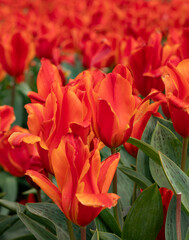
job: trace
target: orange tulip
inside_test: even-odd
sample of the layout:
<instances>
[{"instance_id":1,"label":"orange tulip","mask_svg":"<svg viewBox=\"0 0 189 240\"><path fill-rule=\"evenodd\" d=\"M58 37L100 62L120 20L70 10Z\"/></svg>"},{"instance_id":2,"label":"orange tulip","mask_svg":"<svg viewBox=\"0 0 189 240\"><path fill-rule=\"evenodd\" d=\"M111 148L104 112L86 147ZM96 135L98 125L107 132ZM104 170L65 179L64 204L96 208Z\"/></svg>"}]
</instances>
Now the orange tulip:
<instances>
[{"instance_id":1,"label":"orange tulip","mask_svg":"<svg viewBox=\"0 0 189 240\"><path fill-rule=\"evenodd\" d=\"M109 188L118 164L120 156L119 153L113 155L101 162L97 139L94 140L94 147L92 151L89 151L88 145L84 144L80 137L74 136L73 134L69 134L63 137L57 149L54 149L51 156L52 164L56 180L57 180L58 188L49 180L41 174L34 171L27 171L27 173L32 179L58 206L63 212L67 218L77 225L84 226L88 224L105 208L110 208L116 205L119 196L112 193L107 193Z\"/></svg>"},{"instance_id":2,"label":"orange tulip","mask_svg":"<svg viewBox=\"0 0 189 240\"><path fill-rule=\"evenodd\" d=\"M175 130L184 138L189 137L189 70L188 72L189 66L189 61L188 59L180 62L177 67L175 67L171 64L168 65L167 69L167 73L163 78L163 79L165 86L165 91L168 103L170 114Z\"/></svg>"},{"instance_id":3,"label":"orange tulip","mask_svg":"<svg viewBox=\"0 0 189 240\"><path fill-rule=\"evenodd\" d=\"M113 72L109 74L96 84L94 89L89 90L92 112L92 117L93 129L96 135L103 143L109 147L117 147L126 141L130 136L132 129L133 122L136 109L135 98L132 94L132 79L131 74L128 69L122 67L122 68L118 65Z\"/></svg>"}]
</instances>

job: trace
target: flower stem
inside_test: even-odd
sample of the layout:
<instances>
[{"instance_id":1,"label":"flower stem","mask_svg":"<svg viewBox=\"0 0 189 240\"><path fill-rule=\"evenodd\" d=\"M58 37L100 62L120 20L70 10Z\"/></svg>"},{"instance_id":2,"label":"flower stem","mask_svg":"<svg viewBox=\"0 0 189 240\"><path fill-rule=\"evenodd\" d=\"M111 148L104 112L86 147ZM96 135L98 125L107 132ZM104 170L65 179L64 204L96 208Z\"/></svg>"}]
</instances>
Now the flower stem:
<instances>
[{"instance_id":1,"label":"flower stem","mask_svg":"<svg viewBox=\"0 0 189 240\"><path fill-rule=\"evenodd\" d=\"M181 168L184 172L185 171L186 165L187 154L188 140L189 138L185 138L183 139L182 152L181 164Z\"/></svg>"},{"instance_id":2,"label":"flower stem","mask_svg":"<svg viewBox=\"0 0 189 240\"><path fill-rule=\"evenodd\" d=\"M86 240L86 227L80 227L81 236L81 240Z\"/></svg>"},{"instance_id":3,"label":"flower stem","mask_svg":"<svg viewBox=\"0 0 189 240\"><path fill-rule=\"evenodd\" d=\"M177 240L182 240L181 231L181 193L178 193L176 199L177 197L176 204L176 228L177 236Z\"/></svg>"},{"instance_id":4,"label":"flower stem","mask_svg":"<svg viewBox=\"0 0 189 240\"><path fill-rule=\"evenodd\" d=\"M37 200L38 202L42 202L41 195L41 189L37 189Z\"/></svg>"},{"instance_id":5,"label":"flower stem","mask_svg":"<svg viewBox=\"0 0 189 240\"><path fill-rule=\"evenodd\" d=\"M113 193L117 194L117 170L116 170L114 175L113 182ZM118 214L118 209L117 205L114 207L113 208L114 216L119 226L120 226L120 224ZM111 153L114 154L116 153L116 148L111 148Z\"/></svg>"},{"instance_id":6,"label":"flower stem","mask_svg":"<svg viewBox=\"0 0 189 240\"><path fill-rule=\"evenodd\" d=\"M16 81L17 80L13 79L12 91L11 96L11 105L13 108L15 103L15 99L16 85Z\"/></svg>"},{"instance_id":7,"label":"flower stem","mask_svg":"<svg viewBox=\"0 0 189 240\"><path fill-rule=\"evenodd\" d=\"M76 240L73 229L72 222L68 219L66 217L66 221L69 234L70 238L70 240Z\"/></svg>"}]
</instances>

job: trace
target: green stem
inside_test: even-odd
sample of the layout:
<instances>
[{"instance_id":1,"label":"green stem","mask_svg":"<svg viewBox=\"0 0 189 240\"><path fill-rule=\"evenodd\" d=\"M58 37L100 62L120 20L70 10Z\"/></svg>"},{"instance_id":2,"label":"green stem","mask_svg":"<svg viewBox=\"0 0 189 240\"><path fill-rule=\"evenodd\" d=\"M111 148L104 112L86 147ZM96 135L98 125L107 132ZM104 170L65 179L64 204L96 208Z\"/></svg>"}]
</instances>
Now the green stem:
<instances>
[{"instance_id":1,"label":"green stem","mask_svg":"<svg viewBox=\"0 0 189 240\"><path fill-rule=\"evenodd\" d=\"M81 240L86 240L86 227L80 227L81 236Z\"/></svg>"},{"instance_id":2,"label":"green stem","mask_svg":"<svg viewBox=\"0 0 189 240\"><path fill-rule=\"evenodd\" d=\"M15 99L16 85L16 81L17 80L13 79L12 91L11 96L11 105L13 108L15 103Z\"/></svg>"},{"instance_id":3,"label":"green stem","mask_svg":"<svg viewBox=\"0 0 189 240\"><path fill-rule=\"evenodd\" d=\"M41 189L37 189L37 200L38 202L42 202L41 195Z\"/></svg>"},{"instance_id":4,"label":"green stem","mask_svg":"<svg viewBox=\"0 0 189 240\"><path fill-rule=\"evenodd\" d=\"M183 140L182 153L181 164L181 168L185 173L186 164L187 154L188 140L189 138L184 138Z\"/></svg>"},{"instance_id":5,"label":"green stem","mask_svg":"<svg viewBox=\"0 0 189 240\"><path fill-rule=\"evenodd\" d=\"M66 217L66 221L69 234L70 238L70 240L76 240L73 229L72 222L68 219Z\"/></svg>"},{"instance_id":6,"label":"green stem","mask_svg":"<svg viewBox=\"0 0 189 240\"><path fill-rule=\"evenodd\" d=\"M132 198L132 202L133 204L136 199L136 195L137 185L135 181L134 185Z\"/></svg>"},{"instance_id":7,"label":"green stem","mask_svg":"<svg viewBox=\"0 0 189 240\"><path fill-rule=\"evenodd\" d=\"M176 226L177 240L182 240L181 231L181 193L178 193L176 197L177 198L176 203Z\"/></svg>"},{"instance_id":8,"label":"green stem","mask_svg":"<svg viewBox=\"0 0 189 240\"><path fill-rule=\"evenodd\" d=\"M114 175L113 182L113 193L117 194L117 170L116 170ZM114 216L119 226L120 226L119 218L118 213L118 208L117 204L114 208L113 206L113 210ZM116 148L111 148L111 153L114 154L116 153Z\"/></svg>"}]
</instances>

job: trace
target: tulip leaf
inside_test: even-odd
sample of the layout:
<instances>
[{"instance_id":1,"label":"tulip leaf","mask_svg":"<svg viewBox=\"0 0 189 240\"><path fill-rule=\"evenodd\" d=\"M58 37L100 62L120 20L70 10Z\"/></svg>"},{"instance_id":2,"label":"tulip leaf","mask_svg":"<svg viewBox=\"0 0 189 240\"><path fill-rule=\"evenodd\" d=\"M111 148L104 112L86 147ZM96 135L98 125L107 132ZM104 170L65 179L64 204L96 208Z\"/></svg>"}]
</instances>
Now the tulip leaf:
<instances>
[{"instance_id":1,"label":"tulip leaf","mask_svg":"<svg viewBox=\"0 0 189 240\"><path fill-rule=\"evenodd\" d=\"M31 233L35 236L37 240L57 240L57 237L49 231L46 228L46 227L35 221L23 213L22 212L18 213L18 215L19 217L26 226Z\"/></svg>"},{"instance_id":2,"label":"tulip leaf","mask_svg":"<svg viewBox=\"0 0 189 240\"><path fill-rule=\"evenodd\" d=\"M121 238L116 235L115 234L106 232L98 231L99 237L100 240L121 240ZM97 239L99 238L95 238L93 239Z\"/></svg>"},{"instance_id":3,"label":"tulip leaf","mask_svg":"<svg viewBox=\"0 0 189 240\"><path fill-rule=\"evenodd\" d=\"M109 211L108 209L104 209L99 215L98 218L100 218L104 225L106 225L108 230L110 231L121 237L121 231L118 225L116 220Z\"/></svg>"},{"instance_id":4,"label":"tulip leaf","mask_svg":"<svg viewBox=\"0 0 189 240\"><path fill-rule=\"evenodd\" d=\"M181 201L183 205L188 213L189 215L189 200L188 202L189 196L189 190L188 192L189 186L189 178L176 164L165 155L161 153L159 153L162 166L162 167L167 178L173 190L176 194L181 192L182 194Z\"/></svg>"},{"instance_id":5,"label":"tulip leaf","mask_svg":"<svg viewBox=\"0 0 189 240\"><path fill-rule=\"evenodd\" d=\"M154 184L144 190L139 196L134 203L128 213L125 221L122 233L122 239L125 240L155 240L157 235L159 232L161 228L163 221L163 211L162 200L161 195L156 184Z\"/></svg>"},{"instance_id":6,"label":"tulip leaf","mask_svg":"<svg viewBox=\"0 0 189 240\"><path fill-rule=\"evenodd\" d=\"M36 239L28 230L25 226L20 219L13 224L11 224L10 228L8 228L1 236L0 234L0 239L3 240L36 240Z\"/></svg>"},{"instance_id":7,"label":"tulip leaf","mask_svg":"<svg viewBox=\"0 0 189 240\"><path fill-rule=\"evenodd\" d=\"M186 235L185 240L189 240L189 227L188 227Z\"/></svg>"},{"instance_id":8,"label":"tulip leaf","mask_svg":"<svg viewBox=\"0 0 189 240\"><path fill-rule=\"evenodd\" d=\"M18 192L17 185L17 178L5 172L0 172L0 187L5 194L4 198L0 200L3 200L16 201L17 195L17 190ZM0 210L1 215L2 214L6 214L10 211L8 209L2 208Z\"/></svg>"},{"instance_id":9,"label":"tulip leaf","mask_svg":"<svg viewBox=\"0 0 189 240\"><path fill-rule=\"evenodd\" d=\"M0 222L0 236L8 229L19 219L17 215L12 215L14 216L8 216L4 219L1 221Z\"/></svg>"},{"instance_id":10,"label":"tulip leaf","mask_svg":"<svg viewBox=\"0 0 189 240\"><path fill-rule=\"evenodd\" d=\"M135 182L143 189L147 188L148 187L153 183L149 180L139 172L136 171L130 168L124 166L120 166L119 169L126 175Z\"/></svg>"},{"instance_id":11,"label":"tulip leaf","mask_svg":"<svg viewBox=\"0 0 189 240\"><path fill-rule=\"evenodd\" d=\"M18 203L6 200L2 199L0 199L0 206L1 206L11 211L16 212L17 206Z\"/></svg>"},{"instance_id":12,"label":"tulip leaf","mask_svg":"<svg viewBox=\"0 0 189 240\"><path fill-rule=\"evenodd\" d=\"M163 153L171 159L179 166L180 166L180 162L182 149L182 144L180 140L169 129L158 122L157 123L157 124L154 131L152 135L151 144L154 148ZM158 184L160 187L164 187L169 189L171 188L169 183L167 179L161 166L154 162L155 161L150 160L150 168L151 174L153 178Z\"/></svg>"},{"instance_id":13,"label":"tulip leaf","mask_svg":"<svg viewBox=\"0 0 189 240\"><path fill-rule=\"evenodd\" d=\"M175 194L172 198L170 203L169 206L166 218L165 231L166 240L177 240L176 227L176 198ZM189 218L185 211L181 208L181 229L182 239L185 239L187 234L187 230L189 226Z\"/></svg>"},{"instance_id":14,"label":"tulip leaf","mask_svg":"<svg viewBox=\"0 0 189 240\"><path fill-rule=\"evenodd\" d=\"M99 236L99 232L100 231L96 230L93 235L91 239L92 240L100 240Z\"/></svg>"},{"instance_id":15,"label":"tulip leaf","mask_svg":"<svg viewBox=\"0 0 189 240\"><path fill-rule=\"evenodd\" d=\"M44 203L30 203L26 204L26 206L27 210L31 213L47 219L53 223L57 230L57 236L61 231L63 235L64 233L65 239L68 235L68 231L67 227L66 218L65 216L60 210L54 203L48 203L42 202ZM79 237L80 235L80 228L74 224L73 223L73 227L75 235ZM92 223L87 226L87 238L89 238L90 239L92 235L90 231L91 228L93 228Z\"/></svg>"},{"instance_id":16,"label":"tulip leaf","mask_svg":"<svg viewBox=\"0 0 189 240\"><path fill-rule=\"evenodd\" d=\"M130 137L128 140L128 142L134 145L140 149L147 155L151 158L158 164L160 165L160 159L159 161L158 151L153 147L149 144L141 140L139 140L135 138Z\"/></svg>"}]
</instances>

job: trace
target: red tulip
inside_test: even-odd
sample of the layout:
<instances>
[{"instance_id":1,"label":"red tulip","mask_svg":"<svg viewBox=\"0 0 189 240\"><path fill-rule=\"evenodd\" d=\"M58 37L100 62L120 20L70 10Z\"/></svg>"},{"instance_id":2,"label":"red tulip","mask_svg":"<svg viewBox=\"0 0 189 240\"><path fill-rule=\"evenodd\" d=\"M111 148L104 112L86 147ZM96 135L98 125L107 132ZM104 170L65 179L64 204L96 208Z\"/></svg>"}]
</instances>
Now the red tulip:
<instances>
[{"instance_id":1,"label":"red tulip","mask_svg":"<svg viewBox=\"0 0 189 240\"><path fill-rule=\"evenodd\" d=\"M58 186L57 187L49 180L41 174L34 171L27 171L27 175L29 175L35 183L39 185L44 192L54 201L63 212L67 218L77 225L84 226L88 224L105 208L110 208L116 205L119 196L111 193L107 193L116 170L119 159L119 153L113 155L101 162L98 146L98 141L94 139L94 147L92 151L89 151L88 145L84 145L80 137L74 136L73 134L69 134L63 137L57 149L54 149L51 156L52 165Z\"/></svg>"},{"instance_id":2,"label":"red tulip","mask_svg":"<svg viewBox=\"0 0 189 240\"><path fill-rule=\"evenodd\" d=\"M10 129L11 124L15 121L14 111L12 107L11 106L3 105L5 106L0 106L0 135L2 131L6 131Z\"/></svg>"},{"instance_id":3,"label":"red tulip","mask_svg":"<svg viewBox=\"0 0 189 240\"><path fill-rule=\"evenodd\" d=\"M165 91L168 103L169 110L173 125L176 131L184 138L189 137L189 70L188 72L189 66L189 60L187 59L179 63L177 67L175 67L171 64L168 65L166 74L163 78L163 79L165 86Z\"/></svg>"},{"instance_id":4,"label":"red tulip","mask_svg":"<svg viewBox=\"0 0 189 240\"><path fill-rule=\"evenodd\" d=\"M25 34L19 32L15 32L14 34L10 36L10 39L4 39L4 42L0 44L0 61L4 70L10 75L16 78L17 82L23 81L23 74L24 72L27 68L30 62L34 56L34 52L33 45L28 39L28 35L26 38Z\"/></svg>"}]
</instances>

